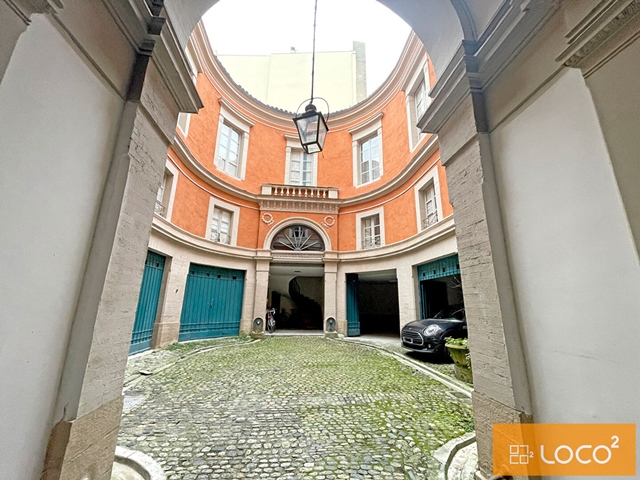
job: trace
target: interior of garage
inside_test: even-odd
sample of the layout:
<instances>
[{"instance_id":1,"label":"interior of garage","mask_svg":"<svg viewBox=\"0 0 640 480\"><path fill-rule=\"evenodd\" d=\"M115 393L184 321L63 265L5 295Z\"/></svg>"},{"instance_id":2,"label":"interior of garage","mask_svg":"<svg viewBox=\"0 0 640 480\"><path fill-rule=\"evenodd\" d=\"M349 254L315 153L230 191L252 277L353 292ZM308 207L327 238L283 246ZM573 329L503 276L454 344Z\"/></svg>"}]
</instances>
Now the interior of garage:
<instances>
[{"instance_id":1,"label":"interior of garage","mask_svg":"<svg viewBox=\"0 0 640 480\"><path fill-rule=\"evenodd\" d=\"M399 317L398 284L395 270L384 270L386 271L364 272L358 274L358 285L357 296L360 326L361 335L374 334L399 335Z\"/></svg>"},{"instance_id":2,"label":"interior of garage","mask_svg":"<svg viewBox=\"0 0 640 480\"><path fill-rule=\"evenodd\" d=\"M456 255L418 266L419 289L420 301L420 312L421 318L432 318L441 310L450 305L456 305L463 304L463 293L458 261L457 254Z\"/></svg>"}]
</instances>

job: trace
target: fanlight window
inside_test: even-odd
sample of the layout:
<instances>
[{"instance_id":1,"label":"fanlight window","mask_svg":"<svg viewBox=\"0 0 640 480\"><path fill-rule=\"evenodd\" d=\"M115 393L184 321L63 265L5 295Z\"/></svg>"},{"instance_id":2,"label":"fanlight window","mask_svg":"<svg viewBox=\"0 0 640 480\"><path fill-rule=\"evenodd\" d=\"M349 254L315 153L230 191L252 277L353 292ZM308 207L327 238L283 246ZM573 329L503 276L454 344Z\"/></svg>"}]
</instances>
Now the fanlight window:
<instances>
[{"instance_id":1,"label":"fanlight window","mask_svg":"<svg viewBox=\"0 0 640 480\"><path fill-rule=\"evenodd\" d=\"M324 251L324 244L322 239L316 231L304 225L293 225L284 228L276 234L272 243L271 248L273 250L300 251Z\"/></svg>"}]
</instances>

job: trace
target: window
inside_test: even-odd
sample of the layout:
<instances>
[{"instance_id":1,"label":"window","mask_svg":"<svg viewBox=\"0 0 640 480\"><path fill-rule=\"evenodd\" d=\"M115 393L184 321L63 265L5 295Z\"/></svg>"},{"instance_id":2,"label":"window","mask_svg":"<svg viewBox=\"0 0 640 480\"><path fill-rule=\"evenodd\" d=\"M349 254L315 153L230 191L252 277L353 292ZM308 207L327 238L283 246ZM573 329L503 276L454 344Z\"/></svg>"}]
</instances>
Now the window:
<instances>
[{"instance_id":1,"label":"window","mask_svg":"<svg viewBox=\"0 0 640 480\"><path fill-rule=\"evenodd\" d=\"M304 225L294 225L283 228L275 235L271 244L271 250L285 250L313 252L320 251L324 251L324 242L318 233L313 229Z\"/></svg>"},{"instance_id":2,"label":"window","mask_svg":"<svg viewBox=\"0 0 640 480\"><path fill-rule=\"evenodd\" d=\"M314 154L308 154L302 150L297 150L295 151L291 151L290 157L289 184L296 185L309 186L313 185L313 172Z\"/></svg>"},{"instance_id":3,"label":"window","mask_svg":"<svg viewBox=\"0 0 640 480\"><path fill-rule=\"evenodd\" d=\"M353 180L355 186L361 186L375 181L381 178L383 174L382 121L382 112L361 124L348 131L352 134L353 154Z\"/></svg>"},{"instance_id":4,"label":"window","mask_svg":"<svg viewBox=\"0 0 640 480\"><path fill-rule=\"evenodd\" d=\"M422 209L422 229L426 228L438 222L438 215L434 183L430 183L426 188L421 191Z\"/></svg>"},{"instance_id":5,"label":"window","mask_svg":"<svg viewBox=\"0 0 640 480\"><path fill-rule=\"evenodd\" d=\"M207 226L204 237L215 243L230 245L237 245L238 225L240 214L240 208L236 205L226 202L215 197L211 197L209 207Z\"/></svg>"},{"instance_id":6,"label":"window","mask_svg":"<svg viewBox=\"0 0 640 480\"><path fill-rule=\"evenodd\" d=\"M190 119L191 115L186 113L180 113L179 112L177 125L185 137L187 136L190 122Z\"/></svg>"},{"instance_id":7,"label":"window","mask_svg":"<svg viewBox=\"0 0 640 480\"><path fill-rule=\"evenodd\" d=\"M225 172L233 176L238 176L238 172L240 145L240 133L228 125L223 123L221 126L221 131L219 136L218 167Z\"/></svg>"},{"instance_id":8,"label":"window","mask_svg":"<svg viewBox=\"0 0 640 480\"><path fill-rule=\"evenodd\" d=\"M406 105L410 149L415 148L420 141L425 135L417 126L419 119L423 116L431 102L431 98L428 95L430 89L428 60L426 55L413 66L413 73L409 76L403 88L406 93Z\"/></svg>"},{"instance_id":9,"label":"window","mask_svg":"<svg viewBox=\"0 0 640 480\"><path fill-rule=\"evenodd\" d=\"M371 182L380 178L380 140L378 134L373 137L368 139L360 144L360 184L365 184Z\"/></svg>"},{"instance_id":10,"label":"window","mask_svg":"<svg viewBox=\"0 0 640 480\"><path fill-rule=\"evenodd\" d=\"M154 213L166 219L170 219L172 205L176 187L177 169L170 163L166 163L165 170L162 181L157 193L154 209Z\"/></svg>"},{"instance_id":11,"label":"window","mask_svg":"<svg viewBox=\"0 0 640 480\"><path fill-rule=\"evenodd\" d=\"M415 194L416 215L418 228L419 231L426 229L438 223L443 217L439 186L438 167L440 163L439 161L431 167L417 183L414 188Z\"/></svg>"},{"instance_id":12,"label":"window","mask_svg":"<svg viewBox=\"0 0 640 480\"><path fill-rule=\"evenodd\" d=\"M222 172L233 177L244 180L249 141L249 132L253 124L250 120L234 110L232 106L224 99L220 99L221 107L221 113L219 118L218 131L214 161L215 166Z\"/></svg>"},{"instance_id":13,"label":"window","mask_svg":"<svg viewBox=\"0 0 640 480\"><path fill-rule=\"evenodd\" d=\"M363 218L362 221L362 249L376 248L382 245L381 238L381 233L380 216L377 214L372 216Z\"/></svg>"},{"instance_id":14,"label":"window","mask_svg":"<svg viewBox=\"0 0 640 480\"><path fill-rule=\"evenodd\" d=\"M302 148L298 136L289 135L285 135L286 143L286 156L284 178L284 184L290 185L311 186L317 185L317 154L307 154Z\"/></svg>"},{"instance_id":15,"label":"window","mask_svg":"<svg viewBox=\"0 0 640 480\"><path fill-rule=\"evenodd\" d=\"M211 221L210 238L214 242L226 244L230 244L231 238L231 230L232 212L223 209L216 206L214 207Z\"/></svg>"},{"instance_id":16,"label":"window","mask_svg":"<svg viewBox=\"0 0 640 480\"><path fill-rule=\"evenodd\" d=\"M416 113L416 118L420 119L425 112L428 105L428 99L426 91L425 82L423 78L419 84L414 94L414 98Z\"/></svg>"}]
</instances>

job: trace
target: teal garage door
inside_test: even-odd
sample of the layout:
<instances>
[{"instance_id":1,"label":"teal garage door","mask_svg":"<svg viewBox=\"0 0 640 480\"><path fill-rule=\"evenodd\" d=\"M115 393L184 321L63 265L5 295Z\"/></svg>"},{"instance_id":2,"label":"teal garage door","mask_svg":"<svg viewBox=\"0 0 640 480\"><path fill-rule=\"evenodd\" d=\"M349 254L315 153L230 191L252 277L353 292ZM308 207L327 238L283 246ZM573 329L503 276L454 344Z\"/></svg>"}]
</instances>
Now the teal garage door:
<instances>
[{"instance_id":1,"label":"teal garage door","mask_svg":"<svg viewBox=\"0 0 640 480\"><path fill-rule=\"evenodd\" d=\"M360 322L358 304L358 274L346 274L346 290L347 312L347 336L360 336Z\"/></svg>"},{"instance_id":2,"label":"teal garage door","mask_svg":"<svg viewBox=\"0 0 640 480\"><path fill-rule=\"evenodd\" d=\"M149 349L152 336L158 305L162 282L165 261L165 257L148 250L143 276L133 330L130 349L130 354Z\"/></svg>"},{"instance_id":3,"label":"teal garage door","mask_svg":"<svg viewBox=\"0 0 640 480\"><path fill-rule=\"evenodd\" d=\"M231 336L239 334L243 298L244 276L244 271L191 264L187 280L181 316L179 339L181 341L200 339L224 336Z\"/></svg>"}]
</instances>

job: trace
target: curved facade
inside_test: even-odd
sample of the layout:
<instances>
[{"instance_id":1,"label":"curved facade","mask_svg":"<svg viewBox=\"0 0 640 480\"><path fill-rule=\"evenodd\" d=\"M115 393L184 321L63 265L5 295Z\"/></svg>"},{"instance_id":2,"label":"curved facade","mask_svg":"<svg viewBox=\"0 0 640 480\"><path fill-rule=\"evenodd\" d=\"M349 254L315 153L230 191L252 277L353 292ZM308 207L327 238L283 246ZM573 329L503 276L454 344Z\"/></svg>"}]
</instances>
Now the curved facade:
<instances>
[{"instance_id":1,"label":"curved facade","mask_svg":"<svg viewBox=\"0 0 640 480\"><path fill-rule=\"evenodd\" d=\"M197 115L180 117L175 141L169 149L164 180L158 198L149 249L166 257L169 265L157 314L153 347L178 340L181 319L191 307L184 300L190 264L244 271L243 297L227 300L242 303L239 331L249 333L253 318L263 317L267 304L277 310L282 326L294 328L321 328L327 318L335 317L339 334L349 334L347 324L359 324L363 332L399 332L399 327L421 315L418 266L456 253L453 214L436 136L419 133L414 123L430 102L427 93L436 76L422 43L412 34L391 76L370 98L350 108L331 115L324 151L312 156L303 153L289 113L259 103L232 82L211 52L203 27L198 25L187 48L193 77L204 106ZM347 309L350 294L360 306L356 318ZM293 299L290 282L295 279L304 298ZM351 292L346 278L358 278L361 287ZM322 251L312 247L322 242Z\"/></svg>"}]
</instances>

